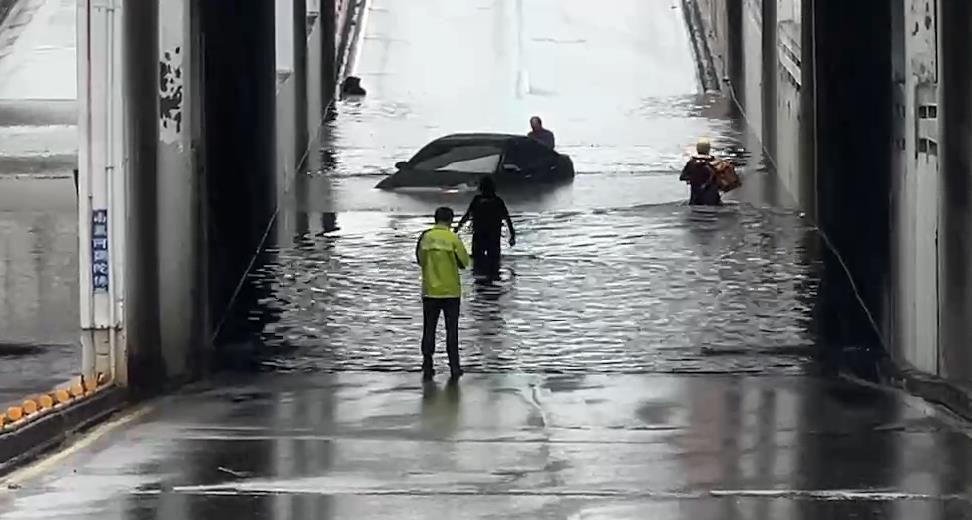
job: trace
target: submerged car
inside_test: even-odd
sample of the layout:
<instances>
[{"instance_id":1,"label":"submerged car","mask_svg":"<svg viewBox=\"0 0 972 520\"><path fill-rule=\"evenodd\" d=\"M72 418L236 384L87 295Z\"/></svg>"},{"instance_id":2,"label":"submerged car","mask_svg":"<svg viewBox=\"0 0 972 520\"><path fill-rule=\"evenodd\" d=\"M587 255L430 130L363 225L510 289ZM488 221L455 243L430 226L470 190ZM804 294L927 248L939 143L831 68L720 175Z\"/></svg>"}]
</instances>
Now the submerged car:
<instances>
[{"instance_id":1,"label":"submerged car","mask_svg":"<svg viewBox=\"0 0 972 520\"><path fill-rule=\"evenodd\" d=\"M408 161L396 163L398 171L379 182L376 188L388 190L409 189L452 189L463 190L474 189L482 177L492 175L498 186L522 184L545 184L571 181L575 175L574 166L569 156L561 154L526 136L506 134L453 134L438 139L425 146Z\"/></svg>"}]
</instances>

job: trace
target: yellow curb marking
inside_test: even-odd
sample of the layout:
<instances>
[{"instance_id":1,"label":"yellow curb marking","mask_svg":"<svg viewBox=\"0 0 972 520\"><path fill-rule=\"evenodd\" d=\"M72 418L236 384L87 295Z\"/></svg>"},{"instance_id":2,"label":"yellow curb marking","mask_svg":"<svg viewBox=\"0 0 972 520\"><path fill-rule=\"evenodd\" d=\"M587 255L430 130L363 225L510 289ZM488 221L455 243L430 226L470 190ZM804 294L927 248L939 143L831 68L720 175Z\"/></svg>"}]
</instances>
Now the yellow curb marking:
<instances>
[{"instance_id":1,"label":"yellow curb marking","mask_svg":"<svg viewBox=\"0 0 972 520\"><path fill-rule=\"evenodd\" d=\"M71 394L65 389L58 389L55 394L56 401L60 404L65 404L71 400Z\"/></svg>"},{"instance_id":2,"label":"yellow curb marking","mask_svg":"<svg viewBox=\"0 0 972 520\"><path fill-rule=\"evenodd\" d=\"M23 410L26 415L31 415L37 413L38 409L38 404L33 400L29 399L25 400L22 406Z\"/></svg>"},{"instance_id":3,"label":"yellow curb marking","mask_svg":"<svg viewBox=\"0 0 972 520\"><path fill-rule=\"evenodd\" d=\"M23 409L17 406L13 406L8 409L6 414L9 419L14 422L18 421L23 418Z\"/></svg>"}]
</instances>

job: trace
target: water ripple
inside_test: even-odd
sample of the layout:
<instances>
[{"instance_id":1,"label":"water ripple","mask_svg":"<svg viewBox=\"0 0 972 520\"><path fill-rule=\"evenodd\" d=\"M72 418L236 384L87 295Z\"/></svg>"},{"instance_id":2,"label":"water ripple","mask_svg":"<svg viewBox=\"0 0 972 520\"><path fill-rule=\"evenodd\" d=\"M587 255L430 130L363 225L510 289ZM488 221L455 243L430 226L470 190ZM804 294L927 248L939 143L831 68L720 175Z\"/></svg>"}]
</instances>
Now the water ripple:
<instances>
[{"instance_id":1,"label":"water ripple","mask_svg":"<svg viewBox=\"0 0 972 520\"><path fill-rule=\"evenodd\" d=\"M613 210L539 213L520 220L519 246L505 251L502 282L479 286L467 275L461 327L464 363L472 371L512 370L568 372L665 371L694 372L802 371L814 339L808 331L817 282L815 264L802 245L813 230L795 214L736 205L709 211L672 204ZM264 322L262 339L270 349L263 366L276 370L399 370L416 368L421 327L419 276L412 255L415 236L427 223L427 216L398 215L394 228L363 211L339 214L340 232L303 236L296 245L272 250L270 262L252 275L252 283L268 294L252 312L252 319Z\"/></svg>"}]
</instances>

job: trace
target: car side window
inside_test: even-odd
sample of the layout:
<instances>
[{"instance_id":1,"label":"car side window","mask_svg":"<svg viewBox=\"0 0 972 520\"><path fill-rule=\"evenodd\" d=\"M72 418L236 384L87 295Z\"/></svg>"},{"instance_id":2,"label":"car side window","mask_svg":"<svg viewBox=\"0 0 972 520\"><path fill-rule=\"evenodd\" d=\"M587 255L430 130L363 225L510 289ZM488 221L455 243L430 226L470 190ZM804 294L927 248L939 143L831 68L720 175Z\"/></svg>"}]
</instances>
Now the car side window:
<instances>
[{"instance_id":1,"label":"car side window","mask_svg":"<svg viewBox=\"0 0 972 520\"><path fill-rule=\"evenodd\" d=\"M419 156L412 162L415 169L430 171L457 171L479 173L491 173L495 171L501 152L499 148L489 145L459 145L450 147L441 147L424 156Z\"/></svg>"}]
</instances>

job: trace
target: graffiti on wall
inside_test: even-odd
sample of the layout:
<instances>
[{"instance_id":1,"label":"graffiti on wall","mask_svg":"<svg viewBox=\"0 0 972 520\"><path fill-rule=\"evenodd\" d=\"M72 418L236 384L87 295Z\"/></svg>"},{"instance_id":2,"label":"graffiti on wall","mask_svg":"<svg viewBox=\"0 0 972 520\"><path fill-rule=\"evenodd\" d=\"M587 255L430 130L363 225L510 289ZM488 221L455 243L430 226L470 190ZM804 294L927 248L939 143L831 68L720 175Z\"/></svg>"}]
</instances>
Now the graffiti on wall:
<instances>
[{"instance_id":1,"label":"graffiti on wall","mask_svg":"<svg viewBox=\"0 0 972 520\"><path fill-rule=\"evenodd\" d=\"M159 89L159 102L161 125L161 133L164 141L171 142L182 132L183 112L183 91L184 77L182 63L181 47L176 47L172 50L164 52L160 62Z\"/></svg>"},{"instance_id":2,"label":"graffiti on wall","mask_svg":"<svg viewBox=\"0 0 972 520\"><path fill-rule=\"evenodd\" d=\"M913 74L917 77L919 82L934 83L938 81L937 30L937 0L911 0L908 13L909 32L911 39L908 44L912 64Z\"/></svg>"}]
</instances>

